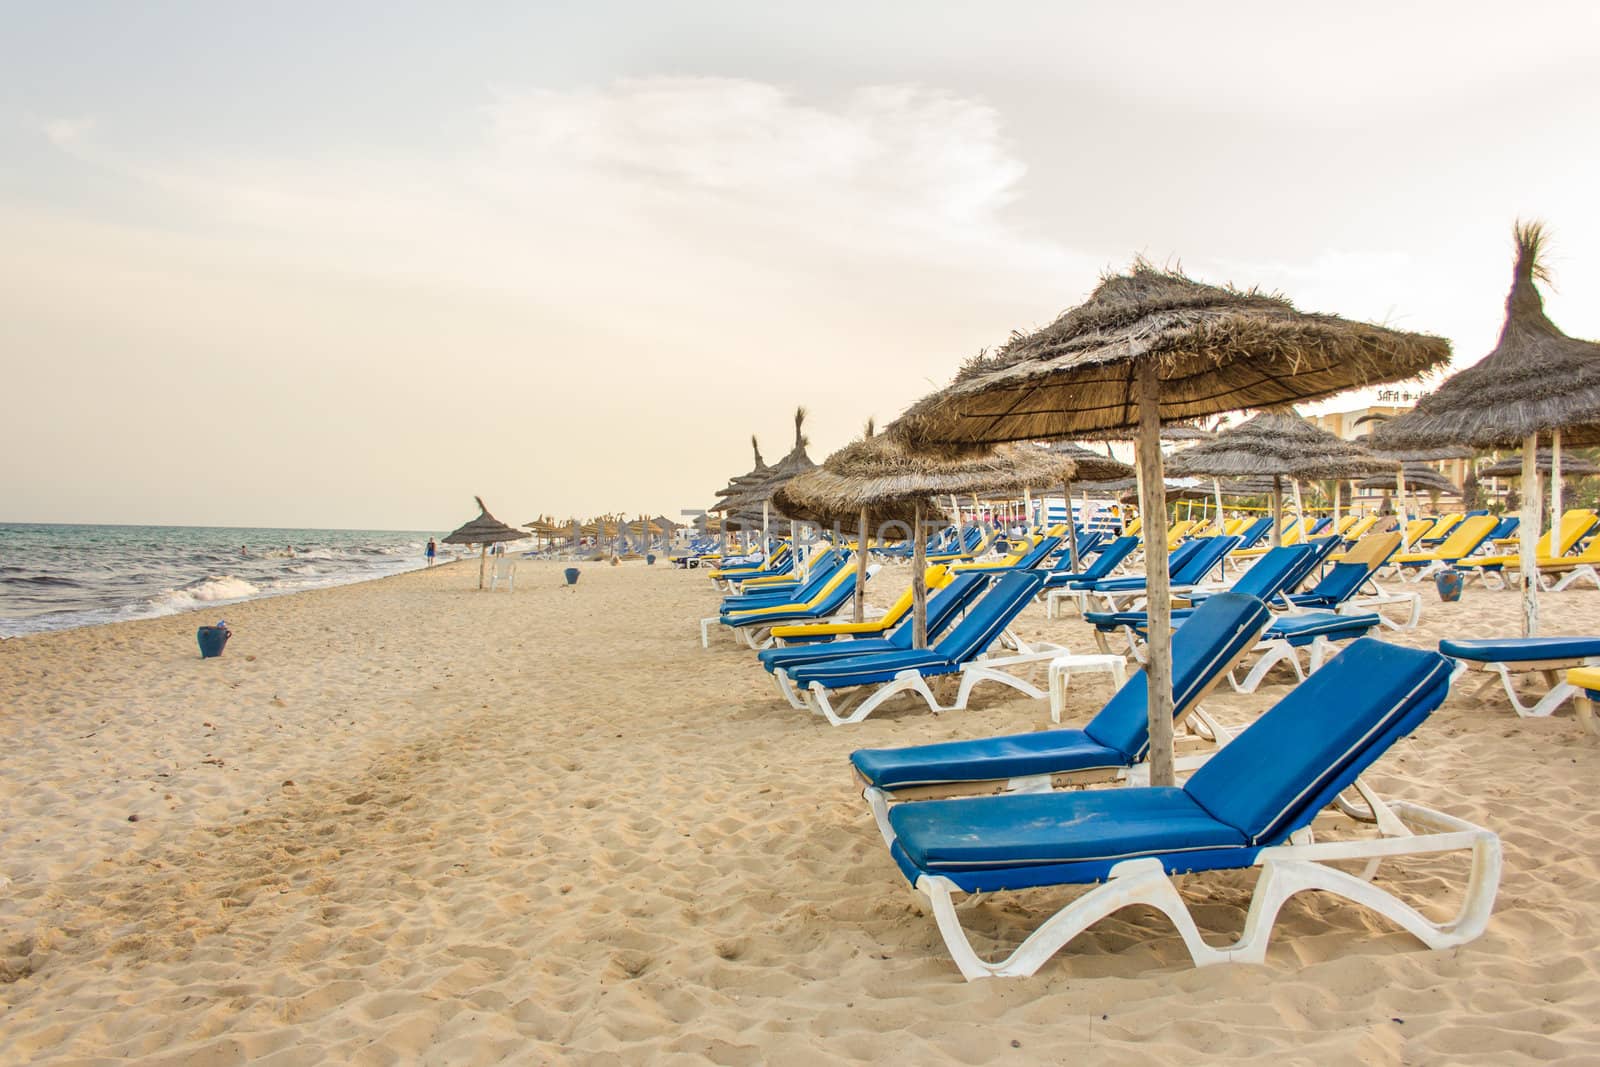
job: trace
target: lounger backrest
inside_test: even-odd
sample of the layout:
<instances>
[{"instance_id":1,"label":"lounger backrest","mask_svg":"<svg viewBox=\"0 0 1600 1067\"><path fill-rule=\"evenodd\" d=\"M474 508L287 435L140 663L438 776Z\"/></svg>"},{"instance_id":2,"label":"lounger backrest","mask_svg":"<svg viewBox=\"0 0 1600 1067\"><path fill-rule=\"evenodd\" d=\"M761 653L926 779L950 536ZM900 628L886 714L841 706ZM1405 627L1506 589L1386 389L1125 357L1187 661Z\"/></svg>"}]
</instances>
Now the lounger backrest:
<instances>
[{"instance_id":1,"label":"lounger backrest","mask_svg":"<svg viewBox=\"0 0 1600 1067\"><path fill-rule=\"evenodd\" d=\"M1476 516L1465 520L1458 524L1446 540L1434 551L1437 557L1448 560L1458 560L1467 556L1477 549L1498 525L1498 521L1490 516Z\"/></svg>"},{"instance_id":2,"label":"lounger backrest","mask_svg":"<svg viewBox=\"0 0 1600 1067\"><path fill-rule=\"evenodd\" d=\"M1537 548L1539 554L1557 557L1567 554L1596 523L1596 512L1586 509L1573 509L1565 512L1557 529L1552 531Z\"/></svg>"},{"instance_id":3,"label":"lounger backrest","mask_svg":"<svg viewBox=\"0 0 1600 1067\"><path fill-rule=\"evenodd\" d=\"M1179 720L1189 713L1196 698L1244 649L1253 645L1272 617L1262 600L1236 592L1224 592L1208 598L1174 631L1172 648L1173 664L1174 716ZM1133 763L1144 759L1148 746L1147 674L1142 669L1132 676L1084 728L1084 733L1098 743L1126 754Z\"/></svg>"},{"instance_id":4,"label":"lounger backrest","mask_svg":"<svg viewBox=\"0 0 1600 1067\"><path fill-rule=\"evenodd\" d=\"M1315 521L1308 532L1308 536L1314 537L1320 534L1330 526L1332 521L1330 516L1323 516Z\"/></svg>"},{"instance_id":5,"label":"lounger backrest","mask_svg":"<svg viewBox=\"0 0 1600 1067\"><path fill-rule=\"evenodd\" d=\"M1495 529L1490 535L1490 540L1497 540L1511 536L1520 524L1520 516L1508 515L1500 518Z\"/></svg>"},{"instance_id":6,"label":"lounger backrest","mask_svg":"<svg viewBox=\"0 0 1600 1067\"><path fill-rule=\"evenodd\" d=\"M1241 539L1241 547L1248 548L1254 546L1269 529L1273 520L1270 516L1262 516L1249 525L1240 535Z\"/></svg>"},{"instance_id":7,"label":"lounger backrest","mask_svg":"<svg viewBox=\"0 0 1600 1067\"><path fill-rule=\"evenodd\" d=\"M1362 637L1294 689L1275 706L1205 763L1190 779L1184 790L1214 817L1240 830L1252 845L1274 844L1305 824L1397 740L1410 732L1447 696L1453 661L1437 652L1416 650Z\"/></svg>"},{"instance_id":8,"label":"lounger backrest","mask_svg":"<svg viewBox=\"0 0 1600 1067\"><path fill-rule=\"evenodd\" d=\"M1083 581L1092 581L1105 577L1126 559L1137 547L1138 539L1131 536L1123 536L1115 539L1104 547L1094 561L1085 568L1081 575ZM1070 568L1070 554L1063 563Z\"/></svg>"},{"instance_id":9,"label":"lounger backrest","mask_svg":"<svg viewBox=\"0 0 1600 1067\"><path fill-rule=\"evenodd\" d=\"M1046 574L1041 571L1009 571L992 580L984 594L960 622L935 644L934 650L942 657L953 663L964 663L985 651L1026 606L1045 580Z\"/></svg>"},{"instance_id":10,"label":"lounger backrest","mask_svg":"<svg viewBox=\"0 0 1600 1067\"><path fill-rule=\"evenodd\" d=\"M1302 559L1315 553L1311 545L1307 545L1273 547L1264 555L1241 577L1232 586L1232 592L1268 600L1282 590Z\"/></svg>"},{"instance_id":11,"label":"lounger backrest","mask_svg":"<svg viewBox=\"0 0 1600 1067\"><path fill-rule=\"evenodd\" d=\"M1198 549L1170 572L1173 585L1194 585L1203 582L1211 571L1219 566L1228 553L1237 546L1238 538L1224 536L1187 542L1185 546L1196 545Z\"/></svg>"},{"instance_id":12,"label":"lounger backrest","mask_svg":"<svg viewBox=\"0 0 1600 1067\"><path fill-rule=\"evenodd\" d=\"M1052 535L1041 538L1038 543L1021 555L1014 566L1032 568L1037 566L1057 548L1061 545L1063 539L1059 536Z\"/></svg>"},{"instance_id":13,"label":"lounger backrest","mask_svg":"<svg viewBox=\"0 0 1600 1067\"><path fill-rule=\"evenodd\" d=\"M1306 545L1311 551L1299 561L1283 588L1287 593L1296 590L1314 573L1323 566L1336 549L1342 545L1342 539L1335 535L1314 539Z\"/></svg>"},{"instance_id":14,"label":"lounger backrest","mask_svg":"<svg viewBox=\"0 0 1600 1067\"><path fill-rule=\"evenodd\" d=\"M1369 577L1370 571L1366 563L1343 561L1336 563L1306 595L1337 606L1353 595Z\"/></svg>"},{"instance_id":15,"label":"lounger backrest","mask_svg":"<svg viewBox=\"0 0 1600 1067\"><path fill-rule=\"evenodd\" d=\"M927 632L930 640L937 639L981 593L991 576L984 572L963 572L956 575L941 588L930 593L927 603ZM898 648L909 649L913 646L914 619L909 612L890 634L888 640Z\"/></svg>"},{"instance_id":16,"label":"lounger backrest","mask_svg":"<svg viewBox=\"0 0 1600 1067\"><path fill-rule=\"evenodd\" d=\"M1401 534L1397 531L1389 531L1384 533L1370 534L1357 543L1344 557L1343 562L1350 563L1360 563L1368 567L1373 572L1383 565L1401 546Z\"/></svg>"}]
</instances>

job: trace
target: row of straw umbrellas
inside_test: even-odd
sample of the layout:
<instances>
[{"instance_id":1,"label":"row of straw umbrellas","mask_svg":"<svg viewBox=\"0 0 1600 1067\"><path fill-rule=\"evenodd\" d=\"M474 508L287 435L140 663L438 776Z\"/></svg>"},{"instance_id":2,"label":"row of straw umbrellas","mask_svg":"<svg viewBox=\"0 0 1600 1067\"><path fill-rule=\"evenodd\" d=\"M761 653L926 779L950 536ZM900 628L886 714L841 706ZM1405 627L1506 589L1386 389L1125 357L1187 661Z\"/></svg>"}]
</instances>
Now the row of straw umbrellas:
<instances>
[{"instance_id":1,"label":"row of straw umbrellas","mask_svg":"<svg viewBox=\"0 0 1600 1067\"><path fill-rule=\"evenodd\" d=\"M796 520L858 525L864 547L871 517L909 522L912 539L916 642L925 643L925 597L922 592L924 521L948 494L1062 485L1067 491L1094 452L1076 447L1032 448L1017 443L1133 437L1141 515L1166 513L1162 427L1253 408L1259 415L1174 457L1173 472L1214 479L1230 478L1271 476L1277 516L1285 481L1393 477L1404 500L1405 464L1467 455L1521 444L1523 634L1537 633L1536 531L1540 531L1539 437L1550 437L1552 480L1560 486L1560 444L1600 444L1600 345L1566 337L1546 318L1534 280L1543 279L1541 226L1519 224L1514 231L1516 258L1501 341L1482 361L1446 380L1410 412L1376 424L1362 446L1313 427L1292 411L1292 404L1321 400L1354 389L1417 377L1445 366L1451 351L1446 339L1297 310L1281 295L1206 284L1137 260L1127 274L1105 277L1086 301L1032 334L1015 334L1001 347L967 362L950 385L915 403L881 434L868 434L822 463L777 475L760 465L723 497L726 512L746 515L759 503L766 529L773 503ZM1170 589L1164 552L1147 550L1144 561L1150 617L1148 709L1153 783L1173 783ZM796 447L803 456L802 411L796 418Z\"/></svg>"}]
</instances>

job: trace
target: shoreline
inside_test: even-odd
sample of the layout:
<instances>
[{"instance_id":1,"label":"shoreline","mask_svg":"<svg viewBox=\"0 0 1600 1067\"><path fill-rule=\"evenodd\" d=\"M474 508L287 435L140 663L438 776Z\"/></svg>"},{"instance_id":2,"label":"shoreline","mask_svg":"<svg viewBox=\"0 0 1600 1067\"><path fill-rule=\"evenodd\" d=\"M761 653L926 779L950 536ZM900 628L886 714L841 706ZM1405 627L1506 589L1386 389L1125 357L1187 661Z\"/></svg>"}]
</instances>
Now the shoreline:
<instances>
[{"instance_id":1,"label":"shoreline","mask_svg":"<svg viewBox=\"0 0 1600 1067\"><path fill-rule=\"evenodd\" d=\"M1130 910L1091 930L1029 980L964 983L886 853L845 764L851 749L1035 730L1049 723L1043 703L981 687L970 711L939 716L893 704L856 727L834 728L781 704L750 655L723 637L702 651L695 622L717 599L704 575L658 566L585 564L578 586L562 584L564 562L520 560L515 592L478 593L472 567L449 565L240 603L228 610L235 636L220 659L200 660L188 613L24 636L0 645L0 847L0 1055L92 1064L128 1056L145 1062L646 1061L676 1057L723 1062L877 1059L896 1049L926 1063L1144 1058L1174 1066L1202 1055L1281 1064L1285 1057L1388 1062L1576 1057L1593 1050L1600 907L1584 890L1600 878L1600 825L1588 803L1600 753L1567 710L1549 720L1517 720L1499 691L1468 682L1372 772L1384 795L1429 803L1500 832L1507 870L1489 932L1464 948L1436 953L1349 902L1313 894L1289 902L1265 965L1194 969L1170 925ZM1473 588L1451 606L1426 589L1423 629L1385 638L1425 647L1442 637L1514 632L1518 597ZM1187 879L1182 890L1214 943L1238 932L1252 876L1227 873ZM978 905L984 951L1011 944L1059 898L1037 890ZM1588 589L1548 597L1550 630L1600 633L1600 598ZM1450 868L1395 864L1383 878L1444 908L1460 876ZM1087 626L1029 609L1019 631L1090 649ZM1207 706L1237 725L1287 691L1280 681L1251 696L1220 693ZM1074 683L1066 723L1081 724L1111 693L1095 676ZM906 572L888 567L868 599L883 603Z\"/></svg>"}]
</instances>

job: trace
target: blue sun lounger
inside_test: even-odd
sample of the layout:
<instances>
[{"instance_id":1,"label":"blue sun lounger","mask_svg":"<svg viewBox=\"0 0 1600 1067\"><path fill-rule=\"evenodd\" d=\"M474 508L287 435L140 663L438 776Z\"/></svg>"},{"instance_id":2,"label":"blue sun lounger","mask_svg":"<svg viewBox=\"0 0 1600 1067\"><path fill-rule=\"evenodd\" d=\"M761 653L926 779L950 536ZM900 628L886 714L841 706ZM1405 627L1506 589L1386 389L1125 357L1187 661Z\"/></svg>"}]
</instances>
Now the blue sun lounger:
<instances>
[{"instance_id":1,"label":"blue sun lounger","mask_svg":"<svg viewBox=\"0 0 1600 1067\"><path fill-rule=\"evenodd\" d=\"M1578 694L1578 690L1565 679L1565 672L1574 668L1600 665L1600 637L1590 636L1468 640L1445 639L1440 642L1439 651L1459 661L1458 675L1468 670L1477 670L1499 679L1515 711L1522 717L1541 717L1550 715L1564 703ZM1538 673L1546 680L1548 690L1532 703L1525 703L1517 691L1512 675Z\"/></svg>"},{"instance_id":2,"label":"blue sun lounger","mask_svg":"<svg viewBox=\"0 0 1600 1067\"><path fill-rule=\"evenodd\" d=\"M1046 593L1047 617L1056 617L1056 603L1062 599L1076 599L1080 588L1088 587L1094 582L1108 577L1138 546L1138 537L1122 536L1104 544L1093 561L1080 572L1070 571L1070 557L1063 559L1048 572L1043 589ZM1080 565L1084 559L1080 552Z\"/></svg>"},{"instance_id":3,"label":"blue sun lounger","mask_svg":"<svg viewBox=\"0 0 1600 1067\"><path fill-rule=\"evenodd\" d=\"M779 692L794 708L803 709L807 706L797 693L786 672L798 667L883 652L910 651L913 640L913 618L909 612L887 637L789 646L762 650L758 654L759 663L773 676ZM946 585L929 596L927 607L927 631L930 640L937 640L975 600L992 577L979 571L957 575Z\"/></svg>"},{"instance_id":4,"label":"blue sun lounger","mask_svg":"<svg viewBox=\"0 0 1600 1067\"><path fill-rule=\"evenodd\" d=\"M1154 906L1173 922L1196 964L1262 961L1278 911L1289 896L1309 889L1335 893L1384 915L1434 949L1457 947L1481 935L1491 914L1502 865L1498 836L1469 822L1411 803L1382 801L1358 779L1371 764L1421 723L1447 696L1452 663L1436 653L1363 640L1287 696L1200 767L1183 787L1138 787L937 800L897 805L890 810L891 856L908 882L929 900L945 943L965 978L1031 975L1082 931L1112 913L1134 905ZM962 927L954 896L1062 885L1093 886L1049 917L1009 956L993 964L977 955ZM1470 873L1459 913L1450 922L1435 922L1371 880L1383 859L1463 852L1471 851ZM1220 949L1206 943L1170 876L1200 871L1260 869L1240 939ZM1321 810L1353 786L1373 807L1377 838L1315 842L1311 824ZM1330 863L1366 860L1361 875L1334 868Z\"/></svg>"},{"instance_id":5,"label":"blue sun lounger","mask_svg":"<svg viewBox=\"0 0 1600 1067\"><path fill-rule=\"evenodd\" d=\"M940 705L927 685L926 678L967 672L1029 604L1045 578L1041 571L1014 571L992 578L982 597L968 611L964 619L930 647L869 654L796 667L786 672L808 708L836 726L861 721L886 700L900 692L915 691L935 712L964 708L977 674L964 678L956 702L949 708ZM988 661L991 667L1042 661L1066 651L1058 646L1048 645L1006 659ZM1040 698L1046 694L997 668L984 674L985 680L1000 681ZM845 702L836 709L829 694L842 689L859 689L862 698L847 715Z\"/></svg>"},{"instance_id":6,"label":"blue sun lounger","mask_svg":"<svg viewBox=\"0 0 1600 1067\"><path fill-rule=\"evenodd\" d=\"M1147 677L1143 669L1130 678L1083 729L1055 729L1005 736L887 749L859 749L849 757L881 830L890 841L887 818L890 802L959 793L1034 792L1123 776L1142 763L1148 752ZM1225 592L1209 599L1176 630L1173 638L1174 720L1181 726L1193 713L1217 742L1228 733L1201 712L1199 704L1255 643L1271 617L1266 605L1256 597Z\"/></svg>"},{"instance_id":7,"label":"blue sun lounger","mask_svg":"<svg viewBox=\"0 0 1600 1067\"><path fill-rule=\"evenodd\" d=\"M805 579L759 587L749 593L726 595L720 602L719 612L724 614L731 611L748 610L809 599L822 589L843 561L839 553L831 548L817 555Z\"/></svg>"},{"instance_id":8,"label":"blue sun lounger","mask_svg":"<svg viewBox=\"0 0 1600 1067\"><path fill-rule=\"evenodd\" d=\"M1181 595L1185 589L1201 585L1214 570L1220 570L1226 557L1237 546L1237 536L1220 536L1194 539L1180 546L1169 557L1169 582L1173 595ZM1098 595L1106 601L1108 610L1116 611L1122 608L1124 600L1132 604L1146 595L1146 579L1141 575L1137 576L1104 579L1088 584L1080 584L1083 596Z\"/></svg>"},{"instance_id":9,"label":"blue sun lounger","mask_svg":"<svg viewBox=\"0 0 1600 1067\"><path fill-rule=\"evenodd\" d=\"M831 578L808 600L724 613L718 618L721 625L732 630L752 648L764 647L770 640L771 627L786 624L810 622L831 618L853 599L859 576L855 566L834 569ZM882 566L875 563L868 566L866 578L870 580ZM702 644L706 645L706 628L702 626Z\"/></svg>"},{"instance_id":10,"label":"blue sun lounger","mask_svg":"<svg viewBox=\"0 0 1600 1067\"><path fill-rule=\"evenodd\" d=\"M1296 573L1304 574L1301 565L1306 558L1316 555L1312 545L1294 545L1271 549L1236 580L1228 592L1247 595L1270 604L1286 587ZM1084 619L1095 627L1095 640L1101 651L1110 654L1138 650L1137 638L1147 629L1148 612L1141 611L1086 612ZM1128 636L1128 649L1113 651L1107 638L1120 630ZM1197 607L1172 609L1172 621L1176 625L1195 613ZM1224 593L1219 592L1195 592L1195 603L1203 603Z\"/></svg>"}]
</instances>

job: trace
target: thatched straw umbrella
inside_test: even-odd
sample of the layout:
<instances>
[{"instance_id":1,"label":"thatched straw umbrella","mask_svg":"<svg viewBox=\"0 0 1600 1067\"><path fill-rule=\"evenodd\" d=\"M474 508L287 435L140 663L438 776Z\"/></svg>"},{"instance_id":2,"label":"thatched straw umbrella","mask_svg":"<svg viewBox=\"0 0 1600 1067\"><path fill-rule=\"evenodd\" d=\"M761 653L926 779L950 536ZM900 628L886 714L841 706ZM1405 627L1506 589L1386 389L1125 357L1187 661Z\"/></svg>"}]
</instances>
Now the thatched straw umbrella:
<instances>
[{"instance_id":1,"label":"thatched straw umbrella","mask_svg":"<svg viewBox=\"0 0 1600 1067\"><path fill-rule=\"evenodd\" d=\"M1074 442L1058 441L1050 446L1052 452L1072 458L1076 469L1075 477L1086 481L1099 482L1131 477L1135 474L1134 467L1110 457L1102 455ZM1071 479L1063 484L1070 557L1073 573L1081 570L1079 550L1071 498Z\"/></svg>"},{"instance_id":2,"label":"thatched straw umbrella","mask_svg":"<svg viewBox=\"0 0 1600 1067\"><path fill-rule=\"evenodd\" d=\"M771 526L771 499L776 490L793 477L816 466L805 450L809 442L802 429L807 413L802 405L796 411L794 418L795 442L789 453L730 498L730 503L738 510L753 510L756 505L760 505L762 516L763 542L767 543ZM799 561L798 544L795 548Z\"/></svg>"},{"instance_id":3,"label":"thatched straw umbrella","mask_svg":"<svg viewBox=\"0 0 1600 1067\"><path fill-rule=\"evenodd\" d=\"M1370 432L1354 438L1354 442L1380 458L1391 460L1398 464L1394 481L1402 541L1401 551L1409 551L1411 545L1405 540L1408 527L1408 478L1411 471L1417 469L1417 465L1444 460L1469 459L1475 454L1473 449L1463 446L1436 444L1430 446L1406 448L1383 447L1377 443ZM1357 424L1365 422L1379 423L1388 421L1392 416L1373 414L1357 419Z\"/></svg>"},{"instance_id":4,"label":"thatched straw umbrella","mask_svg":"<svg viewBox=\"0 0 1600 1067\"><path fill-rule=\"evenodd\" d=\"M1273 520L1271 545L1281 544L1282 482L1285 477L1293 480L1296 506L1302 524L1305 518L1300 491L1301 480L1323 478L1346 479L1390 472L1396 464L1375 458L1363 449L1311 424L1288 407L1261 412L1243 423L1219 433L1213 441L1197 444L1172 458L1167 469L1176 474L1219 478L1268 477L1272 479Z\"/></svg>"},{"instance_id":5,"label":"thatched straw umbrella","mask_svg":"<svg viewBox=\"0 0 1600 1067\"><path fill-rule=\"evenodd\" d=\"M1262 293L1205 285L1138 260L1130 274L1105 279L1088 300L1033 335L1016 336L991 358L980 357L963 368L953 385L913 405L895 429L909 440L963 444L1078 437L1137 430L1142 512L1149 518L1163 513L1160 425L1246 408L1263 408L1329 397L1349 389L1418 375L1448 360L1448 341L1296 310L1286 299ZM1163 552L1145 552L1150 611L1149 706L1152 782L1163 786L1174 782L1169 581Z\"/></svg>"},{"instance_id":6,"label":"thatched straw umbrella","mask_svg":"<svg viewBox=\"0 0 1600 1067\"><path fill-rule=\"evenodd\" d=\"M1444 475L1436 470L1422 463L1410 463L1404 465L1404 480L1408 489L1426 492L1443 493L1458 496L1462 495L1462 490ZM1362 488L1372 488L1387 489L1394 485L1393 479L1384 476L1361 479L1356 484ZM1400 521L1405 522L1404 511Z\"/></svg>"},{"instance_id":7,"label":"thatched straw umbrella","mask_svg":"<svg viewBox=\"0 0 1600 1067\"><path fill-rule=\"evenodd\" d=\"M1071 458L1036 448L1008 447L976 450L930 447L912 449L902 440L883 435L861 438L830 456L822 466L795 478L782 489L782 497L799 509L819 516L881 515L911 506L913 616L913 646L926 647L925 516L930 505L937 509L936 498L948 494L971 494L992 490L1009 492L1061 484L1071 478L1076 466Z\"/></svg>"},{"instance_id":8,"label":"thatched straw umbrella","mask_svg":"<svg viewBox=\"0 0 1600 1067\"><path fill-rule=\"evenodd\" d=\"M481 544L479 589L483 589L486 575L486 558L489 544L521 540L528 536L526 532L506 525L489 514L481 498L474 496L481 513L475 518L441 539L446 544Z\"/></svg>"},{"instance_id":9,"label":"thatched straw umbrella","mask_svg":"<svg viewBox=\"0 0 1600 1067\"><path fill-rule=\"evenodd\" d=\"M1541 504L1536 459L1539 435L1549 434L1552 445L1552 510L1559 514L1560 444L1600 445L1600 343L1569 338L1546 317L1535 281L1549 279L1539 256L1546 236L1540 223L1519 224L1514 228L1516 258L1502 332L1494 350L1474 365L1450 377L1408 413L1379 424L1373 432L1374 442L1385 448L1427 447L1442 444L1469 445L1481 449L1523 446L1522 527L1533 535L1521 537L1520 556L1524 636L1538 633L1536 556Z\"/></svg>"},{"instance_id":10,"label":"thatched straw umbrella","mask_svg":"<svg viewBox=\"0 0 1600 1067\"><path fill-rule=\"evenodd\" d=\"M735 497L758 483L770 469L761 456L757 436L752 433L750 440L754 457L754 465L751 470L731 478L726 486L717 492L718 501L705 510L709 513L723 513L724 525L732 525L737 523L729 522L734 517L728 514L732 510L728 499Z\"/></svg>"},{"instance_id":11,"label":"thatched straw umbrella","mask_svg":"<svg viewBox=\"0 0 1600 1067\"><path fill-rule=\"evenodd\" d=\"M1522 471L1522 458L1520 453L1513 453L1496 461L1478 468L1478 477L1520 478ZM1562 477L1582 478L1600 474L1600 468L1579 456L1565 455L1558 458ZM1552 474L1558 461L1552 449L1539 449L1535 465L1541 474Z\"/></svg>"}]
</instances>

